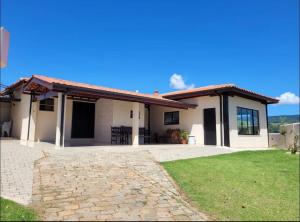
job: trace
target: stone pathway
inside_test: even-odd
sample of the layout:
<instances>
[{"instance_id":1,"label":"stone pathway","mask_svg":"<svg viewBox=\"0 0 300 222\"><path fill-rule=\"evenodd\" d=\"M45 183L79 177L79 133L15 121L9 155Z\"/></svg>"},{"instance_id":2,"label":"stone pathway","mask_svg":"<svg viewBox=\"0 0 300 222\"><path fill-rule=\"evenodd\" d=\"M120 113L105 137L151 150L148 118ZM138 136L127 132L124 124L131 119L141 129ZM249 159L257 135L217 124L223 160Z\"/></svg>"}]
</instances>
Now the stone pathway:
<instances>
[{"instance_id":1,"label":"stone pathway","mask_svg":"<svg viewBox=\"0 0 300 222\"><path fill-rule=\"evenodd\" d=\"M91 152L91 150L83 151L78 151L62 150L54 155L52 154L37 161L34 170L33 201L32 205L42 216L43 220L158 220L207 220L208 218L184 201L173 183L161 166L155 162L149 152L144 151L140 151L124 153L118 153L102 151Z\"/></svg>"},{"instance_id":2,"label":"stone pathway","mask_svg":"<svg viewBox=\"0 0 300 222\"><path fill-rule=\"evenodd\" d=\"M18 140L4 140L2 138L0 142L1 148L1 197L7 198L15 201L22 204L28 204L31 202L32 188L33 175L34 161L42 157L43 153L40 149L36 148L22 146Z\"/></svg>"}]
</instances>

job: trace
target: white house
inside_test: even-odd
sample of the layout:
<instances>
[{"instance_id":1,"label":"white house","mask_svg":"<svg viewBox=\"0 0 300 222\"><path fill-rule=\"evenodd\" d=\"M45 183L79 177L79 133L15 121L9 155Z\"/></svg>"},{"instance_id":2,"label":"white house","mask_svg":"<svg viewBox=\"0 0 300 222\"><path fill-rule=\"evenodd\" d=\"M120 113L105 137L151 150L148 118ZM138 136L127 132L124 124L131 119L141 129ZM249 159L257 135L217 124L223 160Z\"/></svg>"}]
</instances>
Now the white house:
<instances>
[{"instance_id":1,"label":"white house","mask_svg":"<svg viewBox=\"0 0 300 222\"><path fill-rule=\"evenodd\" d=\"M12 136L21 140L50 142L62 147L67 146L87 144L91 145L106 144L130 144L135 145L151 143L166 143L170 142L168 137L167 130L174 129L186 130L195 140L196 144L201 146L210 145L237 147L268 147L267 110L267 104L278 103L278 100L240 88L232 84L216 85L162 94L156 92L152 95L92 85L37 75L33 75L29 78L24 78L9 86L1 94L1 111L6 113L12 121Z\"/></svg>"}]
</instances>

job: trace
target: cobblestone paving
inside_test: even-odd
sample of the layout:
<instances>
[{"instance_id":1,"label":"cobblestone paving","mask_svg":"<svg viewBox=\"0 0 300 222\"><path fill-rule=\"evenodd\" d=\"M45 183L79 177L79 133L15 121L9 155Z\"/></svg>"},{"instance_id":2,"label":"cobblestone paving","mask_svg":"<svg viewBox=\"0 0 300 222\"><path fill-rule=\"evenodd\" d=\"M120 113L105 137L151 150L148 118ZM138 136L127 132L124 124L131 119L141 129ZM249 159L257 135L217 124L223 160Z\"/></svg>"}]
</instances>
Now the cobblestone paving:
<instances>
[{"instance_id":1,"label":"cobblestone paving","mask_svg":"<svg viewBox=\"0 0 300 222\"><path fill-rule=\"evenodd\" d=\"M18 140L0 140L1 150L1 196L15 201L22 204L28 204L31 202L32 188L33 175L34 161L42 157L43 153L40 149L31 147L22 146Z\"/></svg>"},{"instance_id":2,"label":"cobblestone paving","mask_svg":"<svg viewBox=\"0 0 300 222\"><path fill-rule=\"evenodd\" d=\"M152 156L147 151L141 151L126 153L79 151L64 150L54 155L50 155L37 161L34 170L33 205L41 215L44 220L159 220L207 220L208 218L184 201L165 171L154 161Z\"/></svg>"}]
</instances>

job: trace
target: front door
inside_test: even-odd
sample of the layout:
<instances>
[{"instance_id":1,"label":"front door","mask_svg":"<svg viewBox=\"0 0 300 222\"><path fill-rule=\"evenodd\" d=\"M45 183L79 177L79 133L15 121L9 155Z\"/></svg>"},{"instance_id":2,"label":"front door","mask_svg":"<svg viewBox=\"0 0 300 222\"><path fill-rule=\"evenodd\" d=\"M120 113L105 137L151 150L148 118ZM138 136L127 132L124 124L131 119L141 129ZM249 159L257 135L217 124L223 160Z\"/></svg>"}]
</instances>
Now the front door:
<instances>
[{"instance_id":1,"label":"front door","mask_svg":"<svg viewBox=\"0 0 300 222\"><path fill-rule=\"evenodd\" d=\"M83 102L73 101L72 125L71 137L74 138L94 138L95 114L95 104L93 103L87 103Z\"/></svg>"},{"instance_id":2,"label":"front door","mask_svg":"<svg viewBox=\"0 0 300 222\"><path fill-rule=\"evenodd\" d=\"M216 145L216 123L215 108L207 108L209 109L204 109L204 144L207 145Z\"/></svg>"}]
</instances>

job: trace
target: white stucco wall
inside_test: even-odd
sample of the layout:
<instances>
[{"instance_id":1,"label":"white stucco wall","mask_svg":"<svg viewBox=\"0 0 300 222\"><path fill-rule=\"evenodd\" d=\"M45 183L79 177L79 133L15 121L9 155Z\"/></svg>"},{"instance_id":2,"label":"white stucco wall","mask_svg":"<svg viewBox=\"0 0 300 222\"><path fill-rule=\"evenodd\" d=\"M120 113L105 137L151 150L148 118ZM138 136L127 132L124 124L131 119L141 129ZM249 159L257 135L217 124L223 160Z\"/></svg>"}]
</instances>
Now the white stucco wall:
<instances>
[{"instance_id":1,"label":"white stucco wall","mask_svg":"<svg viewBox=\"0 0 300 222\"><path fill-rule=\"evenodd\" d=\"M266 106L260 102L243 98L236 96L232 97L230 96L228 97L229 107L229 117L230 139L230 147L255 147L259 148L260 147L265 148L263 147L268 147L267 120L266 119ZM259 111L259 115L260 133L259 135L238 135L237 120L237 107L241 107L245 108L254 109Z\"/></svg>"},{"instance_id":2,"label":"white stucco wall","mask_svg":"<svg viewBox=\"0 0 300 222\"><path fill-rule=\"evenodd\" d=\"M99 99L95 104L95 134L94 138L90 139L71 138L72 122L73 100L67 99L66 103L65 118L65 144L67 145L91 143L106 144L111 144L111 126L132 126L132 120L130 117L130 110L132 110L133 103L131 102L122 101L107 99ZM57 111L57 100L55 97L54 102L54 112L42 111L38 111L37 115L37 119L36 140L38 141L55 142ZM140 110L140 127L144 127L144 104L139 104Z\"/></svg>"},{"instance_id":3,"label":"white stucco wall","mask_svg":"<svg viewBox=\"0 0 300 222\"><path fill-rule=\"evenodd\" d=\"M150 121L152 134L157 133L160 135L165 134L166 130L170 128L175 129L175 128L184 129L188 131L190 135L195 136L197 145L204 145L204 130L203 125L204 119L203 110L206 108L215 108L216 112L216 123L217 145L221 145L220 130L220 117L219 96L206 96L202 97L181 100L189 103L198 104L196 108L187 110L151 105ZM233 97L229 96L229 113L230 147L268 147L267 125L265 105L259 102L235 96ZM104 144L110 144L111 134L111 126L132 126L132 120L130 117L130 112L133 108L133 103L124 101L105 99L100 99L96 102L95 119L95 138L88 141ZM54 102L54 112L42 111L39 110L39 102L33 103L31 123L31 127L36 126L35 133L31 133L30 137L40 141L55 142L55 131L57 116L57 100L55 97ZM15 97L22 100L18 102L12 102L11 107L11 117L13 121L12 136L23 140L27 140L28 120L29 108L30 100L30 96L25 94L20 94L21 88L15 91ZM246 108L259 110L260 135L238 135L237 122L237 106ZM65 124L65 135L66 145L75 139L71 139L72 118L73 100L67 99L66 103ZM179 111L179 124L175 125L164 125L164 112ZM140 117L139 122L139 127L144 127L147 122L147 114L145 114L145 108L144 104L139 104Z\"/></svg>"},{"instance_id":4,"label":"white stucco wall","mask_svg":"<svg viewBox=\"0 0 300 222\"><path fill-rule=\"evenodd\" d=\"M151 124L151 130L152 134L157 133L160 135L165 134L167 129L176 129L178 128L183 130L187 130L191 136L195 136L196 142L199 145L204 145L204 127L203 129L204 117L203 110L206 108L215 108L216 112L216 125L217 145L221 145L220 130L220 118L219 97L215 96L211 97L212 96L206 96L204 97L200 97L182 100L189 103L199 105L194 109L187 109L189 110L180 109L151 105L150 112ZM172 111L179 111L179 124L175 125L164 125L164 112L169 112Z\"/></svg>"},{"instance_id":5,"label":"white stucco wall","mask_svg":"<svg viewBox=\"0 0 300 222\"><path fill-rule=\"evenodd\" d=\"M113 126L132 126L132 118L130 118L130 111L133 110L133 103L131 102L121 101L117 100L113 100ZM141 104L140 102L139 107L140 116L139 123L139 127L144 127L144 104Z\"/></svg>"},{"instance_id":6,"label":"white stucco wall","mask_svg":"<svg viewBox=\"0 0 300 222\"><path fill-rule=\"evenodd\" d=\"M21 88L21 87L15 91L14 94L15 98L20 99L22 100L20 101L16 101L12 102L11 111L11 115L13 123L12 128L12 137L14 137L23 140L27 140L29 113L30 96L25 94L20 93L22 89Z\"/></svg>"},{"instance_id":7,"label":"white stucco wall","mask_svg":"<svg viewBox=\"0 0 300 222\"><path fill-rule=\"evenodd\" d=\"M144 126L147 130L149 128L148 125L149 112L148 109L144 107Z\"/></svg>"},{"instance_id":8,"label":"white stucco wall","mask_svg":"<svg viewBox=\"0 0 300 222\"><path fill-rule=\"evenodd\" d=\"M43 111L39 110L39 103L38 101L37 108L38 109L37 116L36 135L36 139L37 141L50 142L54 142L55 140L56 129L57 111L57 98L54 98L54 111Z\"/></svg>"},{"instance_id":9,"label":"white stucco wall","mask_svg":"<svg viewBox=\"0 0 300 222\"><path fill-rule=\"evenodd\" d=\"M111 127L113 124L113 100L107 99L101 99L96 102L95 118L95 139L98 143L103 144L110 144L111 142Z\"/></svg>"}]
</instances>

